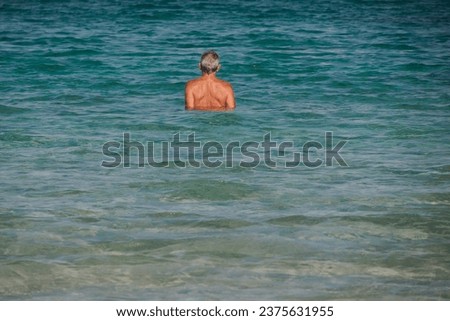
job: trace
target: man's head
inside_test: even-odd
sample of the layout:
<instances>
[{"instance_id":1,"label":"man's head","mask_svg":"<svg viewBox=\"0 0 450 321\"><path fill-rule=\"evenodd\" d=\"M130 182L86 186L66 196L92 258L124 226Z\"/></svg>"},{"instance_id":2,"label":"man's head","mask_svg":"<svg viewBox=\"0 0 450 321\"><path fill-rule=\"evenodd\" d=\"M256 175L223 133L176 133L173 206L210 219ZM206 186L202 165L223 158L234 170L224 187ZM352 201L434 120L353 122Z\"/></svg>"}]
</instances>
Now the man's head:
<instances>
[{"instance_id":1,"label":"man's head","mask_svg":"<svg viewBox=\"0 0 450 321\"><path fill-rule=\"evenodd\" d=\"M215 51L211 50L204 52L201 57L199 66L202 72L208 74L214 73L218 71L220 67L219 60L219 56Z\"/></svg>"}]
</instances>

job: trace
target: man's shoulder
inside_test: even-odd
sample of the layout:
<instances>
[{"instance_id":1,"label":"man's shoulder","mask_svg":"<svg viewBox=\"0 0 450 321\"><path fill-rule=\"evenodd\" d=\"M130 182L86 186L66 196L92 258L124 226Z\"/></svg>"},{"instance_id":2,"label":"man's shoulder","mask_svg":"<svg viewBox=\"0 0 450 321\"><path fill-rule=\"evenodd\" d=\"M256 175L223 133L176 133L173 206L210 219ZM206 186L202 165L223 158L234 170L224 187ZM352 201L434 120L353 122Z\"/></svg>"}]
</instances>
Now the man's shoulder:
<instances>
[{"instance_id":1,"label":"man's shoulder","mask_svg":"<svg viewBox=\"0 0 450 321\"><path fill-rule=\"evenodd\" d=\"M193 79L186 82L186 87L191 86L197 83L198 81L198 79Z\"/></svg>"},{"instance_id":2,"label":"man's shoulder","mask_svg":"<svg viewBox=\"0 0 450 321\"><path fill-rule=\"evenodd\" d=\"M231 89L232 87L231 83L230 83L226 81L221 79L217 79L221 86L223 86L223 87Z\"/></svg>"},{"instance_id":3,"label":"man's shoulder","mask_svg":"<svg viewBox=\"0 0 450 321\"><path fill-rule=\"evenodd\" d=\"M190 80L186 83L185 87L187 88L185 89L192 89L196 87L202 83L203 82L200 78L196 78L191 80Z\"/></svg>"}]
</instances>

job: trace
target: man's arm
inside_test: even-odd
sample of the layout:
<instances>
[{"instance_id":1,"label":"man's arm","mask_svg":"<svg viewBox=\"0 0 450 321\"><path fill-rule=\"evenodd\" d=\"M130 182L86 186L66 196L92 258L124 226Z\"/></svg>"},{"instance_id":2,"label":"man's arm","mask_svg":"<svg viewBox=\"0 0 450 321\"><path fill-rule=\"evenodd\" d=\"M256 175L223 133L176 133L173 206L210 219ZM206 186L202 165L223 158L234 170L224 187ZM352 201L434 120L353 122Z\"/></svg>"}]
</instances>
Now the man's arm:
<instances>
[{"instance_id":1,"label":"man's arm","mask_svg":"<svg viewBox=\"0 0 450 321\"><path fill-rule=\"evenodd\" d=\"M227 89L226 107L228 109L235 109L236 105L235 100L235 98L232 86L230 84Z\"/></svg>"},{"instance_id":2,"label":"man's arm","mask_svg":"<svg viewBox=\"0 0 450 321\"><path fill-rule=\"evenodd\" d=\"M194 109L194 97L190 83L188 82L185 87L185 108L186 110L190 110Z\"/></svg>"}]
</instances>

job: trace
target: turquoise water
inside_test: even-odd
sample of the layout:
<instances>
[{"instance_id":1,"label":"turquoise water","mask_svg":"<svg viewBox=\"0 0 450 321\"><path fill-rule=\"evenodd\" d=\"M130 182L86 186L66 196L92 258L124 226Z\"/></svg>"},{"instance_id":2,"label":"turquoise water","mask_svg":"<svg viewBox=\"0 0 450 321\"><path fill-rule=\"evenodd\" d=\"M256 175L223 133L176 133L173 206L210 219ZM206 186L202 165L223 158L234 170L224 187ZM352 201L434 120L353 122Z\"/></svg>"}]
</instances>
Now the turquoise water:
<instances>
[{"instance_id":1,"label":"turquoise water","mask_svg":"<svg viewBox=\"0 0 450 321\"><path fill-rule=\"evenodd\" d=\"M450 6L447 1L219 1L0 1L0 298L6 300L264 300L450 300L450 125ZM138 167L136 161L129 167L104 168L103 143L122 140L123 133L129 133L134 141L170 141L177 132L184 139L192 132L200 142L261 141L267 132L276 142L293 141L297 151L309 140L323 144L326 131L333 132L334 142L348 141L340 152L348 165L309 167L302 165L292 168L260 166L249 168L239 167L237 158L231 168L177 167L171 162L167 168ZM184 112L184 82L199 75L196 65L202 51L215 48L223 59L219 76L233 83L238 108L232 113ZM323 157L319 149L311 159Z\"/></svg>"}]
</instances>

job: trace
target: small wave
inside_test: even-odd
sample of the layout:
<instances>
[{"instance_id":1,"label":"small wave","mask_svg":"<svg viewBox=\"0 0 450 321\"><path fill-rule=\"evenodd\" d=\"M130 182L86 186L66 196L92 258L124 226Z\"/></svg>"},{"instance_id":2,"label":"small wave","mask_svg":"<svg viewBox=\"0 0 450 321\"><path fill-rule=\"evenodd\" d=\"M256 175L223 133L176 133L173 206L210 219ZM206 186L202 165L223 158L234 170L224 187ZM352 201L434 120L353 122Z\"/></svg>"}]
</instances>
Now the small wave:
<instances>
[{"instance_id":1,"label":"small wave","mask_svg":"<svg viewBox=\"0 0 450 321\"><path fill-rule=\"evenodd\" d=\"M2 105L0 103L0 114L2 114L6 115L22 113L30 111L30 110L26 108L14 107Z\"/></svg>"}]
</instances>

